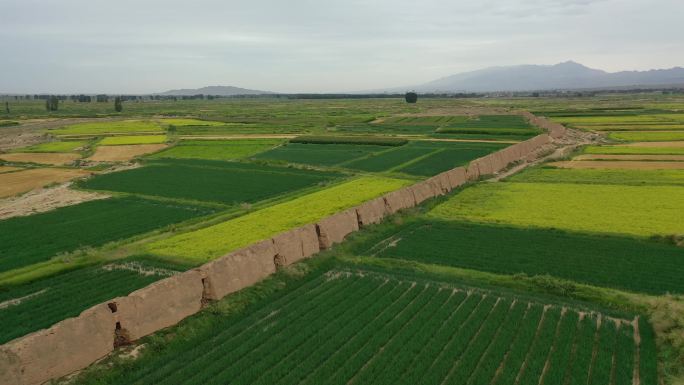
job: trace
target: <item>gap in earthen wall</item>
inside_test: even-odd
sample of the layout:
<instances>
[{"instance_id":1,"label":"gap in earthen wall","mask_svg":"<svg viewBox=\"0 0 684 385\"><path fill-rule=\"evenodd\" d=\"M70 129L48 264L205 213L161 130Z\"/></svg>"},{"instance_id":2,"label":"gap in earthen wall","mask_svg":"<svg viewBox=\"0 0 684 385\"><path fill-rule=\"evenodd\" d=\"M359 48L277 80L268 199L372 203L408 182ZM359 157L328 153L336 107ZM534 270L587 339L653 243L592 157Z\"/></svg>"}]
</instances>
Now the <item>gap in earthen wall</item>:
<instances>
[{"instance_id":1,"label":"gap in earthen wall","mask_svg":"<svg viewBox=\"0 0 684 385\"><path fill-rule=\"evenodd\" d=\"M276 271L281 269L282 268L286 265L286 261L285 257L279 254L276 254L274 257L274 266L275 264Z\"/></svg>"},{"instance_id":2,"label":"gap in earthen wall","mask_svg":"<svg viewBox=\"0 0 684 385\"><path fill-rule=\"evenodd\" d=\"M201 304L201 308L204 308L210 304L213 300L211 284L208 278L202 278L201 281L202 281L203 289L201 300L200 299Z\"/></svg>"},{"instance_id":3,"label":"gap in earthen wall","mask_svg":"<svg viewBox=\"0 0 684 385\"><path fill-rule=\"evenodd\" d=\"M117 321L116 324L114 334L114 349L123 346L130 345L131 343L129 335L126 330L122 328L121 323Z\"/></svg>"}]
</instances>

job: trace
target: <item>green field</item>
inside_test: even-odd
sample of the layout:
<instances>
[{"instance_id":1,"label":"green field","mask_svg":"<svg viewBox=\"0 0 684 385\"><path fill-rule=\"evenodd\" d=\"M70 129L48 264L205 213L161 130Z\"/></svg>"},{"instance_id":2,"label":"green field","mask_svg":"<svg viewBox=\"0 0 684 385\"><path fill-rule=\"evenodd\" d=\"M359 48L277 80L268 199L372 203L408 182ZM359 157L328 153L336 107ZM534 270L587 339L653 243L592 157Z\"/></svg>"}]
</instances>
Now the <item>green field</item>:
<instances>
[{"instance_id":1,"label":"green field","mask_svg":"<svg viewBox=\"0 0 684 385\"><path fill-rule=\"evenodd\" d=\"M340 176L339 174L229 162L212 161L200 162L153 163L145 167L97 176L80 182L79 186L87 189L122 192L142 195L230 204L252 203L282 194L329 181Z\"/></svg>"},{"instance_id":2,"label":"green field","mask_svg":"<svg viewBox=\"0 0 684 385\"><path fill-rule=\"evenodd\" d=\"M246 158L271 149L284 141L276 139L241 139L239 140L184 140L172 147L147 157L151 159L167 158L194 159L231 160Z\"/></svg>"},{"instance_id":3,"label":"green field","mask_svg":"<svg viewBox=\"0 0 684 385\"><path fill-rule=\"evenodd\" d=\"M635 131L637 132L612 132L607 136L612 139L626 141L644 142L649 141L680 141L684 140L684 132L669 131L641 132Z\"/></svg>"},{"instance_id":4,"label":"green field","mask_svg":"<svg viewBox=\"0 0 684 385\"><path fill-rule=\"evenodd\" d=\"M522 298L434 281L418 281L377 273L332 271L322 276L316 275L232 316L206 316L191 320L186 326L194 331L165 343L137 360L108 371L82 378L77 384L226 384L452 384L513 384L518 377L522 384L586 384L590 375L593 383L609 383L616 372L618 384L632 384L635 362L639 367L639 377L644 380L654 378L652 358L637 359L637 351L653 349L654 342L646 330L638 346L633 337L635 330L631 323L604 317L597 313L580 316L579 309L546 303L542 300Z\"/></svg>"},{"instance_id":5,"label":"green field","mask_svg":"<svg viewBox=\"0 0 684 385\"><path fill-rule=\"evenodd\" d=\"M600 184L627 185L645 186L664 185L669 185L684 186L684 170L635 170L613 169L566 169L546 167L538 167L534 168L530 168L520 173L508 177L505 181L518 182L541 183Z\"/></svg>"},{"instance_id":6,"label":"green field","mask_svg":"<svg viewBox=\"0 0 684 385\"><path fill-rule=\"evenodd\" d=\"M502 274L550 275L559 278L600 286L653 294L684 293L684 282L681 278L684 273L684 249L671 245L623 237L600 236L570 233L556 230L533 229L440 220L428 220L419 218L400 226L389 226L354 246L353 251L358 254L386 258L413 260L423 263L444 265Z\"/></svg>"},{"instance_id":7,"label":"green field","mask_svg":"<svg viewBox=\"0 0 684 385\"><path fill-rule=\"evenodd\" d=\"M311 144L289 143L269 151L256 155L254 159L272 160L287 163L307 164L319 166L331 166L338 165L371 154L387 150L388 146L370 145L342 144Z\"/></svg>"},{"instance_id":8,"label":"green field","mask_svg":"<svg viewBox=\"0 0 684 385\"><path fill-rule=\"evenodd\" d=\"M439 133L469 134L517 135L535 136L541 132L538 128L531 126L522 116L514 115L484 115L458 122L450 122L436 130Z\"/></svg>"},{"instance_id":9,"label":"green field","mask_svg":"<svg viewBox=\"0 0 684 385\"><path fill-rule=\"evenodd\" d=\"M373 153L343 165L347 168L373 172L388 171L396 171L412 175L423 176L431 176L458 166L466 165L470 161L507 146L504 144L455 142L425 141L412 141L407 145L394 149L377 153Z\"/></svg>"},{"instance_id":10,"label":"green field","mask_svg":"<svg viewBox=\"0 0 684 385\"><path fill-rule=\"evenodd\" d=\"M89 142L81 141L61 141L59 142L54 142L42 143L37 145L21 148L16 150L16 152L31 153L29 152L42 153L49 153L53 152L60 153L64 153L73 152L79 148L84 146Z\"/></svg>"},{"instance_id":11,"label":"green field","mask_svg":"<svg viewBox=\"0 0 684 385\"><path fill-rule=\"evenodd\" d=\"M132 135L130 136L117 136L107 137L101 140L98 144L101 145L122 145L145 144L155 144L164 143L167 141L167 137L164 135Z\"/></svg>"},{"instance_id":12,"label":"green field","mask_svg":"<svg viewBox=\"0 0 684 385\"><path fill-rule=\"evenodd\" d=\"M49 133L57 135L94 135L116 133L124 133L147 132L163 131L162 127L156 123L151 121L133 120L125 120L121 121L98 122L92 123L81 123L64 127L63 128L48 130Z\"/></svg>"},{"instance_id":13,"label":"green field","mask_svg":"<svg viewBox=\"0 0 684 385\"><path fill-rule=\"evenodd\" d=\"M122 296L174 273L171 266L141 261L124 260L106 265L84 268L45 279L32 283L0 290L0 303L8 303L7 307L0 307L0 322L4 327L0 332L0 344L10 340L38 330L46 328L64 319L75 316L90 307L118 296Z\"/></svg>"},{"instance_id":14,"label":"green field","mask_svg":"<svg viewBox=\"0 0 684 385\"><path fill-rule=\"evenodd\" d=\"M602 146L588 146L583 149L583 152L587 154L605 154L628 155L684 155L684 147L648 147L626 146L609 146L606 145Z\"/></svg>"},{"instance_id":15,"label":"green field","mask_svg":"<svg viewBox=\"0 0 684 385\"><path fill-rule=\"evenodd\" d=\"M633 186L555 183L512 183L480 184L467 189L432 210L429 215L434 218L460 220L484 223L506 224L526 227L553 228L571 231L626 234L640 236L684 234L684 221L680 220L684 207L684 189L676 186Z\"/></svg>"},{"instance_id":16,"label":"green field","mask_svg":"<svg viewBox=\"0 0 684 385\"><path fill-rule=\"evenodd\" d=\"M192 126L222 126L226 124L218 121L212 121L195 119L183 118L174 118L172 119L168 118L160 121L162 123L168 125L172 125L177 127Z\"/></svg>"},{"instance_id":17,"label":"green field","mask_svg":"<svg viewBox=\"0 0 684 385\"><path fill-rule=\"evenodd\" d=\"M231 251L277 234L306 224L313 223L325 217L402 187L408 183L404 180L375 177L363 177L349 181L281 203L255 211L228 221L202 229L178 235L152 243L147 247L151 253L164 257L181 260L190 260L200 263L219 257Z\"/></svg>"},{"instance_id":18,"label":"green field","mask_svg":"<svg viewBox=\"0 0 684 385\"><path fill-rule=\"evenodd\" d=\"M46 261L58 255L90 247L96 247L106 243L127 238L157 229L195 217L212 213L209 209L190 206L184 206L132 198L118 198L92 201L60 208L47 212L21 217L16 217L0 221L0 273L37 263Z\"/></svg>"}]
</instances>

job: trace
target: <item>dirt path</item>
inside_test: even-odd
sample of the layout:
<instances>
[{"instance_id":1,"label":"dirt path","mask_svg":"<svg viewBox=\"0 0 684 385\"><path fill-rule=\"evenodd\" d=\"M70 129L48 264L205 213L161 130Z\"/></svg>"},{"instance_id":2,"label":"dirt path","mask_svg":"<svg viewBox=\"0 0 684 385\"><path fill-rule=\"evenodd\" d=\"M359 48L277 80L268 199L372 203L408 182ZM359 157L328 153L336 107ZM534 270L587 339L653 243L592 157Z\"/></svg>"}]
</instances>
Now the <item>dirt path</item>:
<instances>
[{"instance_id":1,"label":"dirt path","mask_svg":"<svg viewBox=\"0 0 684 385\"><path fill-rule=\"evenodd\" d=\"M109 195L70 189L70 182L53 188L35 190L21 196L0 200L0 220L18 216L22 216L49 211L57 208L76 204L92 200L103 199L109 198Z\"/></svg>"}]
</instances>

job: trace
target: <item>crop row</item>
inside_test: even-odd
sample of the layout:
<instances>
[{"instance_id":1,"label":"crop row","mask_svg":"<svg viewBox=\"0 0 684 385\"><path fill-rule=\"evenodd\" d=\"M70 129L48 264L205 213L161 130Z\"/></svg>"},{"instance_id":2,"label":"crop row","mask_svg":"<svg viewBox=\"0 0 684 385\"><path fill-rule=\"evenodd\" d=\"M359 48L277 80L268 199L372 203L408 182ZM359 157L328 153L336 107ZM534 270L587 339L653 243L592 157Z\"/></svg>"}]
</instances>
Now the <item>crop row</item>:
<instances>
[{"instance_id":1,"label":"crop row","mask_svg":"<svg viewBox=\"0 0 684 385\"><path fill-rule=\"evenodd\" d=\"M48 327L61 320L75 316L89 307L117 296L125 295L173 273L164 267L143 262L126 260L109 265L84 268L20 286L6 289L0 293L0 302L8 305L0 308L0 324L4 325L0 332L0 343L4 343L14 338Z\"/></svg>"},{"instance_id":2,"label":"crop row","mask_svg":"<svg viewBox=\"0 0 684 385\"><path fill-rule=\"evenodd\" d=\"M611 287L655 294L684 292L684 284L680 278L684 272L684 267L680 261L684 256L684 252L681 248L671 245L626 237L590 235L543 229L522 228L439 220L417 220L380 231L352 246L356 253L387 258L413 260L423 263L453 266L501 274L551 275L556 277L604 287Z\"/></svg>"},{"instance_id":3,"label":"crop row","mask_svg":"<svg viewBox=\"0 0 684 385\"><path fill-rule=\"evenodd\" d=\"M227 204L251 203L310 186L334 178L337 174L304 173L300 171L295 175L287 169L275 168L266 169L262 166L248 168L227 164L221 167L199 167L179 163L175 164L154 164L135 169L101 175L83 181L80 185L86 189L112 191L199 201L217 202Z\"/></svg>"},{"instance_id":4,"label":"crop row","mask_svg":"<svg viewBox=\"0 0 684 385\"><path fill-rule=\"evenodd\" d=\"M81 248L99 246L109 242L126 238L198 216L212 213L209 209L187 206L182 206L134 198L114 198L87 202L29 216L11 218L0 222L0 271L6 271L45 261L59 254L72 252Z\"/></svg>"},{"instance_id":5,"label":"crop row","mask_svg":"<svg viewBox=\"0 0 684 385\"><path fill-rule=\"evenodd\" d=\"M476 291L468 292L435 282L411 282L379 274L365 273L333 272L307 282L292 292L236 317L216 317L187 339L174 340L159 353L145 355L128 366L120 376L96 378L98 384L121 382L137 385L151 383L167 385L178 384L436 384L553 384L576 383L611 383L612 377L618 385L631 380L637 349L630 323L621 322L619 330L611 319L603 318L599 339L595 337L596 319L589 315L582 317L575 311Z\"/></svg>"}]
</instances>

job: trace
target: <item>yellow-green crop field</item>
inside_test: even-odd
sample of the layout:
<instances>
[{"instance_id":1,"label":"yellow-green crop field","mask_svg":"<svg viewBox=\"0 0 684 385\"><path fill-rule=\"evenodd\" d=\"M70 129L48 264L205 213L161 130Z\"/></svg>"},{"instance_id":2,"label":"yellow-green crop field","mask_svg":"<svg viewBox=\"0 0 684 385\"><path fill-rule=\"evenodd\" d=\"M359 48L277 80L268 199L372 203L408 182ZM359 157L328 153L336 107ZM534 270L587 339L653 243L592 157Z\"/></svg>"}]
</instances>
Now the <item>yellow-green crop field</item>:
<instances>
[{"instance_id":1,"label":"yellow-green crop field","mask_svg":"<svg viewBox=\"0 0 684 385\"><path fill-rule=\"evenodd\" d=\"M107 137L103 139L98 143L101 145L121 145L144 144L155 144L164 143L168 140L166 135L128 135L126 136L117 136Z\"/></svg>"},{"instance_id":2,"label":"yellow-green crop field","mask_svg":"<svg viewBox=\"0 0 684 385\"><path fill-rule=\"evenodd\" d=\"M684 147L652 147L630 146L625 146L618 145L614 146L588 146L583 149L584 153L589 154L604 154L627 155L684 155Z\"/></svg>"},{"instance_id":3,"label":"yellow-green crop field","mask_svg":"<svg viewBox=\"0 0 684 385\"><path fill-rule=\"evenodd\" d=\"M313 223L323 218L407 185L411 181L382 177L362 177L306 195L238 217L216 225L153 242L147 246L148 251L158 256L174 259L187 259L200 263L219 257L229 252L280 233L306 224Z\"/></svg>"},{"instance_id":4,"label":"yellow-green crop field","mask_svg":"<svg viewBox=\"0 0 684 385\"><path fill-rule=\"evenodd\" d=\"M554 228L573 231L626 234L640 236L684 234L684 221L681 216L684 211L684 188L672 186L630 186L587 184L550 183L500 183L496 184L480 184L467 189L434 208L429 214L431 217L485 223L495 223L538 228Z\"/></svg>"},{"instance_id":5,"label":"yellow-green crop field","mask_svg":"<svg viewBox=\"0 0 684 385\"><path fill-rule=\"evenodd\" d=\"M647 141L684 141L684 131L659 131L647 132L633 131L629 132L625 131L619 132L612 132L607 136L612 139L626 141L636 141L640 142Z\"/></svg>"},{"instance_id":6,"label":"yellow-green crop field","mask_svg":"<svg viewBox=\"0 0 684 385\"><path fill-rule=\"evenodd\" d=\"M158 124L152 121L132 120L124 120L122 121L116 121L89 123L83 123L72 125L57 129L49 130L50 133L58 135L94 135L114 133L156 132L164 129Z\"/></svg>"},{"instance_id":7,"label":"yellow-green crop field","mask_svg":"<svg viewBox=\"0 0 684 385\"><path fill-rule=\"evenodd\" d=\"M230 160L246 158L268 150L283 143L283 140L273 139L239 139L237 140L183 140L173 147L149 156L148 158L208 159L215 160Z\"/></svg>"},{"instance_id":8,"label":"yellow-green crop field","mask_svg":"<svg viewBox=\"0 0 684 385\"><path fill-rule=\"evenodd\" d=\"M176 126L221 126L227 124L223 122L202 120L197 119L179 118L172 119L164 119L160 121L164 124Z\"/></svg>"},{"instance_id":9,"label":"yellow-green crop field","mask_svg":"<svg viewBox=\"0 0 684 385\"><path fill-rule=\"evenodd\" d=\"M48 152L52 152L63 153L72 152L79 148L84 146L88 142L82 141L62 141L58 142L53 142L43 143L36 145L19 149L15 152L34 152L39 153Z\"/></svg>"}]
</instances>

